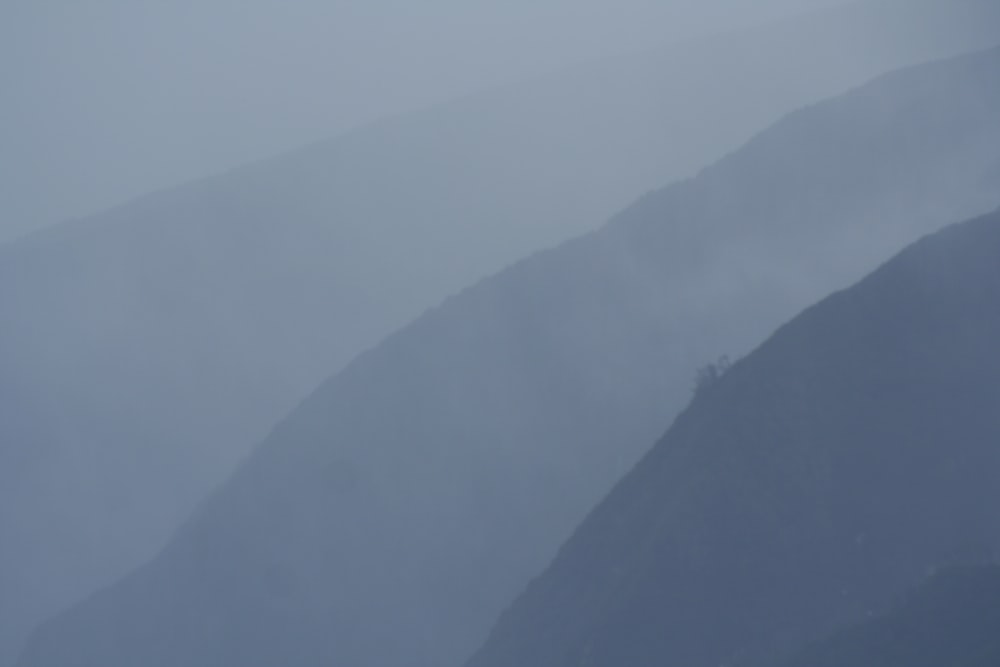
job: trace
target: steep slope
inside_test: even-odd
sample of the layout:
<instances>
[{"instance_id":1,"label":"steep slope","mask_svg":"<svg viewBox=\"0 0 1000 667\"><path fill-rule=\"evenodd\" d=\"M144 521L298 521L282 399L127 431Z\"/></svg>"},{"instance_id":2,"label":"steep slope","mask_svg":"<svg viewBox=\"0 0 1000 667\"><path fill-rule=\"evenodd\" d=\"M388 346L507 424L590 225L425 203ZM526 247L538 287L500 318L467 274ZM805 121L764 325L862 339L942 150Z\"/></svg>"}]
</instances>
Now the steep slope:
<instances>
[{"instance_id":1,"label":"steep slope","mask_svg":"<svg viewBox=\"0 0 1000 667\"><path fill-rule=\"evenodd\" d=\"M910 667L994 667L1000 663L1000 569L995 565L973 567L950 568L934 575L917 589L898 601L888 614L842 631L829 639L813 644L782 664L782 667L897 667L903 665Z\"/></svg>"},{"instance_id":2,"label":"steep slope","mask_svg":"<svg viewBox=\"0 0 1000 667\"><path fill-rule=\"evenodd\" d=\"M665 665L753 664L823 634L870 611L882 609L934 567L972 545L999 546L1000 458L1000 359L993 352L1000 328L1000 212L922 239L853 288L834 295L800 315L699 395L646 457L587 518L548 569L504 616L470 666Z\"/></svg>"},{"instance_id":3,"label":"steep slope","mask_svg":"<svg viewBox=\"0 0 1000 667\"><path fill-rule=\"evenodd\" d=\"M149 558L184 515L272 425L329 374L442 297L530 251L596 225L645 190L691 172L788 109L840 89L882 69L1000 37L995 2L937 0L916 11L912 2L878 3L662 52L595 64L387 122L273 161L144 199L0 249L0 632L0 664L32 623ZM848 35L856 48L843 52Z\"/></svg>"},{"instance_id":4,"label":"steep slope","mask_svg":"<svg viewBox=\"0 0 1000 667\"><path fill-rule=\"evenodd\" d=\"M23 665L160 664L300 664L455 665L480 643L499 610L546 564L572 528L668 425L676 407L687 399L696 367L724 352L740 355L804 305L857 276L926 229L1000 204L1000 185L986 177L1000 155L1000 50L898 72L836 99L794 114L695 179L646 197L601 231L536 256L451 299L347 366L283 421L227 485L205 504L152 564L48 625L37 635Z\"/></svg>"}]
</instances>

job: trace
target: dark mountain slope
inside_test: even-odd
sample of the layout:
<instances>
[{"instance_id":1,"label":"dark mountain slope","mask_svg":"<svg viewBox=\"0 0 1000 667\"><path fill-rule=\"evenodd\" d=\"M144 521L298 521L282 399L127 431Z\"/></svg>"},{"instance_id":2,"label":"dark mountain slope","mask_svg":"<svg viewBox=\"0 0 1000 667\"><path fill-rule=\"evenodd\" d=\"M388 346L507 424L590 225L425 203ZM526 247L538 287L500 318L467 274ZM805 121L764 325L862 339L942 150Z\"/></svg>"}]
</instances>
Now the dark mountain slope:
<instances>
[{"instance_id":1,"label":"dark mountain slope","mask_svg":"<svg viewBox=\"0 0 1000 667\"><path fill-rule=\"evenodd\" d=\"M646 197L603 230L527 260L446 302L347 367L296 410L150 566L48 626L38 636L24 664L311 664L448 665L463 659L480 643L496 614L549 559L572 528L661 432L688 396L695 367L723 352L740 354L805 304L854 278L897 247L944 220L1000 204L1000 186L984 176L1000 155L1000 50L902 72L792 116L697 178Z\"/></svg>"},{"instance_id":2,"label":"dark mountain slope","mask_svg":"<svg viewBox=\"0 0 1000 667\"><path fill-rule=\"evenodd\" d=\"M933 575L929 580L897 602L889 613L838 633L829 639L815 643L783 663L782 667L940 667L994 667L1000 664L1000 568L994 565L952 568Z\"/></svg>"},{"instance_id":3,"label":"dark mountain slope","mask_svg":"<svg viewBox=\"0 0 1000 667\"><path fill-rule=\"evenodd\" d=\"M1000 41L999 9L991 0L895 1L828 12L737 35L586 66L385 122L271 161L161 193L1 248L0 260L0 665L32 624L152 556L176 525L274 423L329 374L440 299L525 254L594 227L646 190L688 175L792 108L842 90L889 68Z\"/></svg>"},{"instance_id":4,"label":"dark mountain slope","mask_svg":"<svg viewBox=\"0 0 1000 667\"><path fill-rule=\"evenodd\" d=\"M1000 501L1000 409L1000 358L992 353L1000 332L1000 212L921 240L853 288L836 294L799 316L697 397L652 451L590 515L549 568L505 615L470 666L663 665L754 664L756 658L796 645L887 604L932 568L969 544L1000 545L1000 526L995 509Z\"/></svg>"}]
</instances>

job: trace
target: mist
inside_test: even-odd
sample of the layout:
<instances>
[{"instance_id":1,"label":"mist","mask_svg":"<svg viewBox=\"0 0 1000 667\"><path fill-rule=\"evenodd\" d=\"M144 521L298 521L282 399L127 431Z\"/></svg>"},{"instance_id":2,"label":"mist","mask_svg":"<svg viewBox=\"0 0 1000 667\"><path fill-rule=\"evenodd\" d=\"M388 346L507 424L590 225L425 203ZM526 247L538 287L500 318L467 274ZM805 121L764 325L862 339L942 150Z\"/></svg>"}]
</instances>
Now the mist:
<instances>
[{"instance_id":1,"label":"mist","mask_svg":"<svg viewBox=\"0 0 1000 667\"><path fill-rule=\"evenodd\" d=\"M788 560L769 551L775 540L854 540L838 523L861 521L848 500L808 475L786 479L785 456L757 446L795 431L821 442L804 455L859 460L831 470L870 502L913 499L918 480L870 487L865 451L901 457L878 433L941 434L927 424L953 423L965 404L939 401L936 409L879 394L920 377L926 386L968 387L971 440L992 442L993 365L969 369L996 323L981 312L993 288L991 233L950 245L932 233L1000 207L1000 6L992 0L518 2L486 5L454 2L95 2L10 2L0 9L0 488L0 667L367 664L382 667L577 665L595 647L605 664L767 667L912 588L965 542L996 542L987 516L968 507L993 502L987 483L958 490L971 462L993 472L994 459L972 445L950 464L927 435L920 451L957 476L930 496L945 510L924 531L897 532L885 516L870 528L901 537L867 561L830 547L853 566L832 583L806 546ZM760 590L721 544L730 542L797 571L805 585ZM911 244L944 248L925 265L944 296L908 269L874 293L866 276ZM829 340L815 332L789 337L818 308L836 331L845 376L821 362ZM726 595L705 572L751 590L755 598L712 625ZM756 506L792 517L800 493L827 514L773 527ZM747 489L749 536L713 512L739 494ZM670 603L673 588L704 604L696 627L682 626L686 611ZM743 641L760 599L772 610L760 641ZM840 312L825 299L844 289L873 311ZM704 539L704 571L689 571L688 546ZM911 356L869 352L890 338ZM813 604L799 595L811 585L826 598ZM959 229L991 230L990 215ZM801 527L831 518L828 534ZM808 387L813 404L795 399L797 386ZM903 539L922 544L901 557ZM674 623L691 640L670 639ZM841 437L865 446L826 445Z\"/></svg>"},{"instance_id":2,"label":"mist","mask_svg":"<svg viewBox=\"0 0 1000 667\"><path fill-rule=\"evenodd\" d=\"M629 1L463 3L452 0L351 2L249 0L244 2L218 0L141 3L113 0L83 2L11 0L0 7L0 147L0 241L51 223L90 214L135 197L346 131L374 120L551 71L579 62L759 23L833 0L773 0L751 3L717 0L710 3Z\"/></svg>"}]
</instances>

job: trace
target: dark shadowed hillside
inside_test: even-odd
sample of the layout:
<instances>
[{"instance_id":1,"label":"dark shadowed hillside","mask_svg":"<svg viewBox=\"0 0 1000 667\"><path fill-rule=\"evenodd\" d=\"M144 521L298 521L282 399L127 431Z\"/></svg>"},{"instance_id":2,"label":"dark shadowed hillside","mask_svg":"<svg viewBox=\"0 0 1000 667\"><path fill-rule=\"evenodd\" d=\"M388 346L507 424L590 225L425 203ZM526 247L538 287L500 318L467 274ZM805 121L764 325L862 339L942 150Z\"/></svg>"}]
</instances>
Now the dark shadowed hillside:
<instances>
[{"instance_id":1,"label":"dark shadowed hillside","mask_svg":"<svg viewBox=\"0 0 1000 667\"><path fill-rule=\"evenodd\" d=\"M951 568L936 574L896 603L890 612L840 632L829 639L815 643L783 663L782 667L939 667L994 667L1000 664L1000 567L982 566Z\"/></svg>"},{"instance_id":2,"label":"dark shadowed hillside","mask_svg":"<svg viewBox=\"0 0 1000 667\"><path fill-rule=\"evenodd\" d=\"M584 522L548 569L502 618L470 667L557 667L583 665L687 665L754 664L874 611L879 612L931 570L973 546L995 549L999 544L1000 462L1000 357L993 353L1000 328L1000 212L924 238L851 289L836 294L800 315L698 396L654 448Z\"/></svg>"},{"instance_id":3,"label":"dark shadowed hillside","mask_svg":"<svg viewBox=\"0 0 1000 667\"><path fill-rule=\"evenodd\" d=\"M449 300L348 365L284 420L233 478L198 511L154 562L38 631L22 665L175 664L306 665L321 663L433 666L456 664L480 645L497 614L549 560L573 528L660 434L689 395L696 368L723 353L742 354L808 303L858 277L920 233L1000 204L1000 185L985 176L1000 157L1000 50L903 71L788 117L695 179L647 196L600 231L529 259Z\"/></svg>"},{"instance_id":4,"label":"dark shadowed hillside","mask_svg":"<svg viewBox=\"0 0 1000 667\"><path fill-rule=\"evenodd\" d=\"M933 0L915 11L912 1L859 6L673 49L598 63L389 121L283 157L156 195L0 248L0 665L32 624L149 558L194 506L274 424L325 378L438 300L534 250L595 227L646 190L688 175L792 108L844 89L888 68L1000 40L1000 22L987 20L999 10L987 0L962 0L976 11L954 11L955 1ZM15 187L22 166L15 165L2 187Z\"/></svg>"}]
</instances>

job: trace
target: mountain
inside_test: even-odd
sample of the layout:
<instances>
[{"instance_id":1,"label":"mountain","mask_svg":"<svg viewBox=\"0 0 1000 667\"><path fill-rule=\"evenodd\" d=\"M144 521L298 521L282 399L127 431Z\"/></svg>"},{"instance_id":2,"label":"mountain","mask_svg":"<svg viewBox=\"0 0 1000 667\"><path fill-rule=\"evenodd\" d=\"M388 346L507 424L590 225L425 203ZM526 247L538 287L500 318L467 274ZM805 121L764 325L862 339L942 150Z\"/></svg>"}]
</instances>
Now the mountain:
<instances>
[{"instance_id":1,"label":"mountain","mask_svg":"<svg viewBox=\"0 0 1000 667\"><path fill-rule=\"evenodd\" d=\"M782 667L897 667L901 665L908 667L994 667L1000 663L1000 569L994 564L947 569L932 576L917 589L898 601L886 615L861 623L801 651L794 657L782 663Z\"/></svg>"},{"instance_id":2,"label":"mountain","mask_svg":"<svg viewBox=\"0 0 1000 667\"><path fill-rule=\"evenodd\" d=\"M596 226L647 189L687 175L792 108L846 88L881 70L1000 38L999 7L984 0L863 5L653 53L597 63L385 122L267 162L137 200L114 210L0 247L0 623L0 665L32 625L152 557L175 527L269 429L332 372L440 299L536 249ZM856 48L841 48L848 36Z\"/></svg>"},{"instance_id":3,"label":"mountain","mask_svg":"<svg viewBox=\"0 0 1000 667\"><path fill-rule=\"evenodd\" d=\"M395 0L342 2L243 0L235 13L231 0L175 0L165 3L138 3L104 0L98 10L89 3L0 2L0 90L5 91L0 116L0 241L41 225L103 209L162 186L194 179L384 117L556 70L570 64L762 22L846 0L719 0L655 3L644 0L544 0L540 2L464 3L447 0L423 0L418 8Z\"/></svg>"},{"instance_id":4,"label":"mountain","mask_svg":"<svg viewBox=\"0 0 1000 667\"><path fill-rule=\"evenodd\" d=\"M997 212L922 239L852 288L837 293L804 312L700 393L653 449L587 518L548 568L504 615L469 667L595 665L756 665L889 604L928 572L977 544L993 550L1000 544L1000 527L995 510L1000 498L1000 447L1000 360L991 351L1000 333L1000 218Z\"/></svg>"},{"instance_id":5,"label":"mountain","mask_svg":"<svg viewBox=\"0 0 1000 667\"><path fill-rule=\"evenodd\" d=\"M456 665L480 644L498 613L547 562L586 513L637 460L688 398L696 368L723 353L740 355L808 303L856 278L901 246L950 217L957 220L1000 205L1000 185L988 177L1000 154L1000 49L901 71L827 102L794 113L697 177L646 196L599 231L530 258L450 299L353 361L282 421L227 483L202 506L152 563L47 624L35 635L22 666L262 664Z\"/></svg>"}]
</instances>

